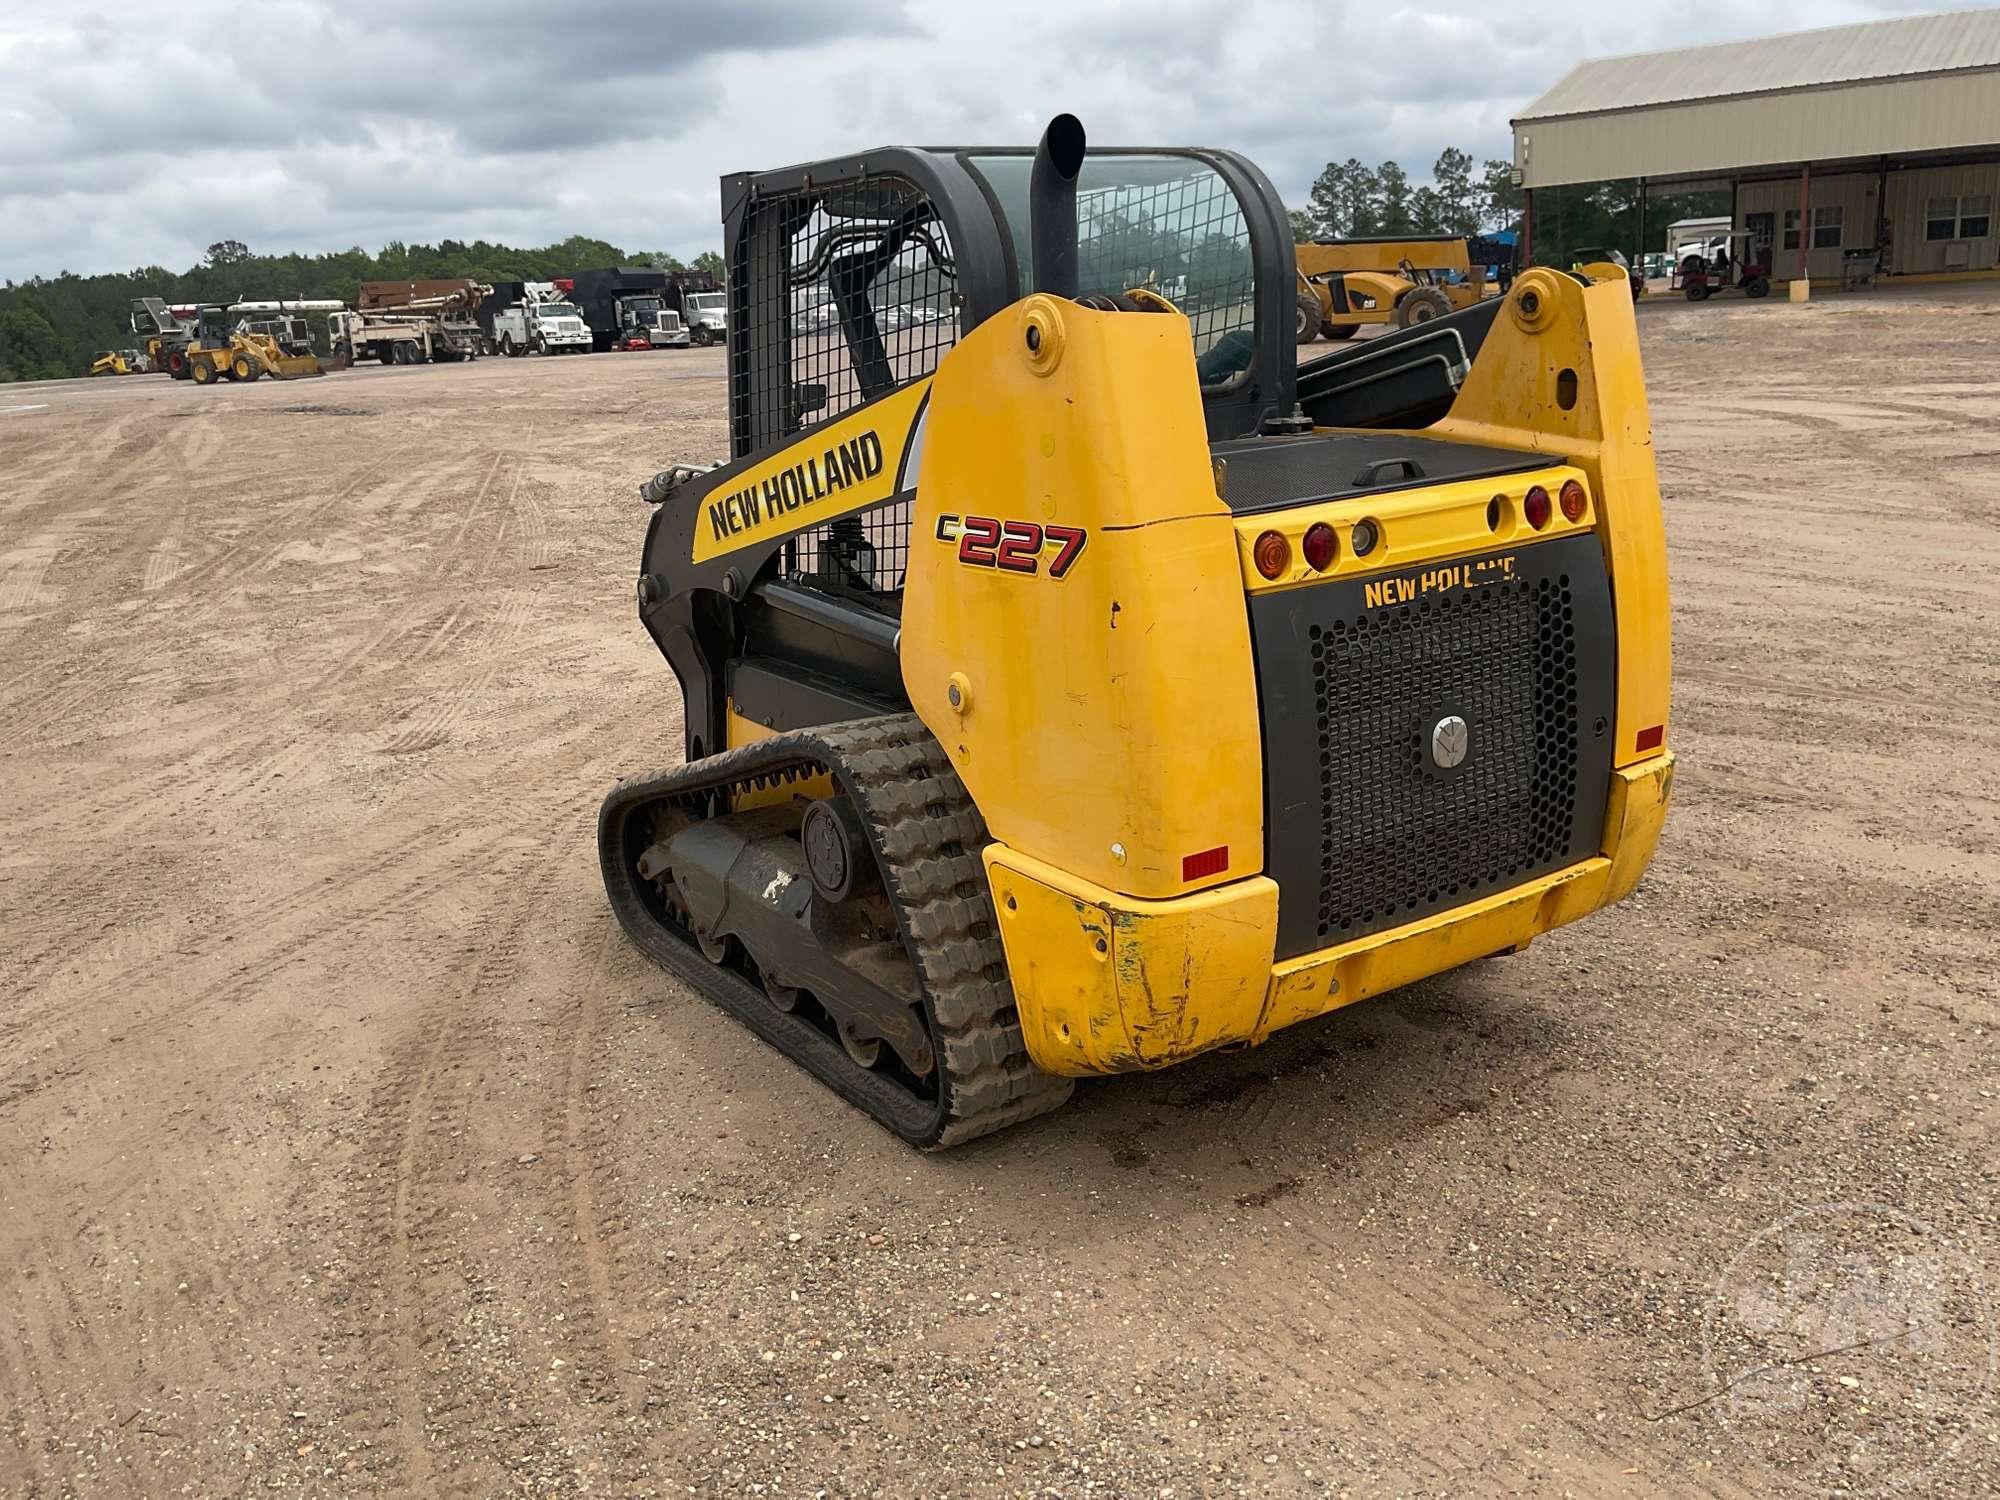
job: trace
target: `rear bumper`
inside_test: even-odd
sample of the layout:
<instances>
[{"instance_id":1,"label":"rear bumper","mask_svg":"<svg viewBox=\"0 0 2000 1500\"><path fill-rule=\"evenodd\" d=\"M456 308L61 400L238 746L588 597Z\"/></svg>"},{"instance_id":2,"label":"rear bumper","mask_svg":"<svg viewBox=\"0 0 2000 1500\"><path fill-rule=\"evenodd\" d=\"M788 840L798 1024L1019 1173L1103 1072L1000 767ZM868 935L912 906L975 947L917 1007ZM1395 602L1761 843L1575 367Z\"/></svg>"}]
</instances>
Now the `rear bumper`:
<instances>
[{"instance_id":1,"label":"rear bumper","mask_svg":"<svg viewBox=\"0 0 2000 1500\"><path fill-rule=\"evenodd\" d=\"M1523 948L1535 937L1618 900L1631 891L1654 855L1670 795L1674 756L1664 753L1612 772L1599 854L1492 895L1333 947L1277 961L1278 885L1263 875L1166 901L1135 900L1088 884L996 843L984 853L1027 1047L1039 1068L1068 1076L1163 1067L1217 1047L1261 1043L1278 1029L1482 957Z\"/></svg>"}]
</instances>

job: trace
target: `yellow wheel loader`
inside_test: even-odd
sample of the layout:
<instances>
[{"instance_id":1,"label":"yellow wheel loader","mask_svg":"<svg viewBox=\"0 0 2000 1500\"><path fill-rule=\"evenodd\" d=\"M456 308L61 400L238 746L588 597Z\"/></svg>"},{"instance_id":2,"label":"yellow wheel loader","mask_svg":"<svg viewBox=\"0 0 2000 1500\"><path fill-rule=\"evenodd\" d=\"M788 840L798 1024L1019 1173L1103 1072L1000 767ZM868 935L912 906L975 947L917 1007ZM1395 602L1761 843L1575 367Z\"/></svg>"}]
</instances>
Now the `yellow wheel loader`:
<instances>
[{"instance_id":1,"label":"yellow wheel loader","mask_svg":"<svg viewBox=\"0 0 2000 1500\"><path fill-rule=\"evenodd\" d=\"M280 380L318 376L325 373L313 353L288 353L271 334L250 332L231 324L232 313L221 307L205 307L199 310L196 331L183 349L188 377L199 385L209 385L223 379L248 383L267 375Z\"/></svg>"},{"instance_id":2,"label":"yellow wheel loader","mask_svg":"<svg viewBox=\"0 0 2000 1500\"><path fill-rule=\"evenodd\" d=\"M681 686L658 706L666 768L626 779L601 804L597 843L611 909L634 944L908 1143L948 1147L1056 1108L1080 1077L1173 1066L1528 942L1631 892L1655 851L1670 790L1667 560L1632 306L1624 289L1531 269L1502 297L1299 364L1292 345L1296 259L1280 197L1252 163L1225 150L1089 150L1075 118L1058 116L1036 150L888 150L722 180L728 295L729 460L660 471L639 490L652 509L636 583L638 614Z\"/></svg>"},{"instance_id":3,"label":"yellow wheel loader","mask_svg":"<svg viewBox=\"0 0 2000 1500\"><path fill-rule=\"evenodd\" d=\"M1296 245L1297 280L1295 343L1305 344L1322 335L1335 341L1351 338L1362 326L1406 327L1474 305L1486 297L1485 266L1472 264L1464 236L1413 235L1409 236L1319 241Z\"/></svg>"}]
</instances>

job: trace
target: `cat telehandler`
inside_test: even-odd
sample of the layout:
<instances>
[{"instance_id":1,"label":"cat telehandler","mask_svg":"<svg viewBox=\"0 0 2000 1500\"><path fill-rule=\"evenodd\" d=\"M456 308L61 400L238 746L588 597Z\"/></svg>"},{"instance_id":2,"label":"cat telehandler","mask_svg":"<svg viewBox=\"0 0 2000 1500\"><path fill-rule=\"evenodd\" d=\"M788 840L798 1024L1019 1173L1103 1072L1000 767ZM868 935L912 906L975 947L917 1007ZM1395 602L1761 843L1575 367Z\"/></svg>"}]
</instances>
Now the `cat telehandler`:
<instances>
[{"instance_id":1,"label":"cat telehandler","mask_svg":"<svg viewBox=\"0 0 2000 1500\"><path fill-rule=\"evenodd\" d=\"M1463 235L1412 235L1315 241L1296 244L1297 283L1295 343L1305 344L1322 335L1335 342L1353 337L1360 328L1370 326L1407 327L1475 304L1486 297L1485 262L1474 263Z\"/></svg>"},{"instance_id":2,"label":"cat telehandler","mask_svg":"<svg viewBox=\"0 0 2000 1500\"><path fill-rule=\"evenodd\" d=\"M1252 163L1221 149L1088 150L1076 119L1057 116L1037 149L896 149L723 179L730 459L662 470L639 488L652 507L636 584L639 617L681 685L657 696L657 724L683 742L666 769L622 781L601 804L597 843L612 912L638 947L909 1143L945 1147L1054 1109L1079 1077L1177 1065L1529 941L1628 894L1653 856L1671 788L1666 554L1632 305L1626 288L1536 267L1501 297L1298 364L1293 345L1295 251L1279 196Z\"/></svg>"}]
</instances>

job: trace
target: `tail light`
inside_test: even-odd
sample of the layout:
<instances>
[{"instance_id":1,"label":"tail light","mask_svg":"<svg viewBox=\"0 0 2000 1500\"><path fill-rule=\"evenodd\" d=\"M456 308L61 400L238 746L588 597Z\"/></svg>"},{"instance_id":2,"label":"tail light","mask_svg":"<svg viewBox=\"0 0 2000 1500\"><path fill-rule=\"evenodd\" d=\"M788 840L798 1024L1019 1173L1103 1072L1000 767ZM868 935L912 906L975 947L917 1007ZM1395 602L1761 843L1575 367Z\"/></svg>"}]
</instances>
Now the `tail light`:
<instances>
[{"instance_id":1,"label":"tail light","mask_svg":"<svg viewBox=\"0 0 2000 1500\"><path fill-rule=\"evenodd\" d=\"M1355 557L1364 557L1373 552L1379 540L1380 532L1377 523L1368 519L1362 519L1354 524L1350 532L1350 547Z\"/></svg>"},{"instance_id":2,"label":"tail light","mask_svg":"<svg viewBox=\"0 0 2000 1500\"><path fill-rule=\"evenodd\" d=\"M1338 537L1333 527L1323 522L1312 525L1303 536L1302 551L1307 564L1315 571L1324 571L1335 561L1338 551Z\"/></svg>"},{"instance_id":3,"label":"tail light","mask_svg":"<svg viewBox=\"0 0 2000 1500\"><path fill-rule=\"evenodd\" d=\"M1264 531L1256 540L1253 550L1255 562L1260 574L1268 580L1276 580L1289 570L1290 562L1290 544L1282 533L1275 531Z\"/></svg>"},{"instance_id":4,"label":"tail light","mask_svg":"<svg viewBox=\"0 0 2000 1500\"><path fill-rule=\"evenodd\" d=\"M1560 507L1566 519L1573 523L1582 521L1586 510L1587 502L1583 486L1576 479L1568 479L1562 486L1560 492Z\"/></svg>"},{"instance_id":5,"label":"tail light","mask_svg":"<svg viewBox=\"0 0 2000 1500\"><path fill-rule=\"evenodd\" d=\"M1551 499L1546 489L1538 485L1528 491L1523 504L1523 514L1533 529L1542 530L1549 524L1552 512Z\"/></svg>"}]
</instances>

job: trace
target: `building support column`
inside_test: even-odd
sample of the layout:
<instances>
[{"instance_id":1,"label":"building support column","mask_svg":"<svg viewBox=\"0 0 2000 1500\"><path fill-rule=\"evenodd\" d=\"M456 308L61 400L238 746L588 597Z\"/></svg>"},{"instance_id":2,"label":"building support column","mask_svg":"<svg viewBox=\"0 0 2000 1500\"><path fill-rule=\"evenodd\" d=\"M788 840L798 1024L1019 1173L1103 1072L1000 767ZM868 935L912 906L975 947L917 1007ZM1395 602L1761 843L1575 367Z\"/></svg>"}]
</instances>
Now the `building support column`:
<instances>
[{"instance_id":1,"label":"building support column","mask_svg":"<svg viewBox=\"0 0 2000 1500\"><path fill-rule=\"evenodd\" d=\"M1791 285L1791 301L1808 301L1810 294L1810 273L1809 260L1813 238L1811 218L1810 183L1810 162L1802 165L1800 184L1799 229L1799 252L1796 276Z\"/></svg>"},{"instance_id":2,"label":"building support column","mask_svg":"<svg viewBox=\"0 0 2000 1500\"><path fill-rule=\"evenodd\" d=\"M1516 270L1525 270L1532 262L1533 248L1534 192L1533 188L1525 188L1524 193L1524 203L1520 241L1516 255Z\"/></svg>"},{"instance_id":3,"label":"building support column","mask_svg":"<svg viewBox=\"0 0 2000 1500\"><path fill-rule=\"evenodd\" d=\"M1634 253L1643 278L1643 268L1645 252L1645 225L1646 179L1642 176L1637 179L1638 196L1637 205L1637 239Z\"/></svg>"}]
</instances>

